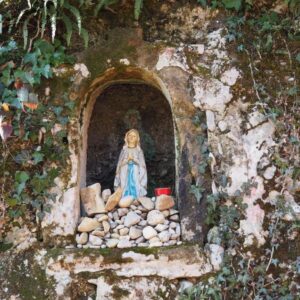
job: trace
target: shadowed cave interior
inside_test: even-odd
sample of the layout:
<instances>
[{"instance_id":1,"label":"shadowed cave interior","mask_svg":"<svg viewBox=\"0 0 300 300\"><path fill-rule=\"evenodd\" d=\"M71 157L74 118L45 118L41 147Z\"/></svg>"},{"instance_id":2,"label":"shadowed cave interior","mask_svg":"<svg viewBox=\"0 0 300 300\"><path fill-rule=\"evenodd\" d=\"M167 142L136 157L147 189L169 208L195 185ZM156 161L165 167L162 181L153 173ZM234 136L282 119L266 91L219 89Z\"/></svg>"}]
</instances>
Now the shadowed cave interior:
<instances>
[{"instance_id":1,"label":"shadowed cave interior","mask_svg":"<svg viewBox=\"0 0 300 300\"><path fill-rule=\"evenodd\" d=\"M169 103L162 93L157 89L151 86L144 84L114 84L105 89L96 100L90 123L88 132L87 175L87 186L97 182L101 184L102 190L108 188L113 189L113 185L116 167L121 150L124 144L124 137L126 132L130 129L134 128L139 131L141 139L141 146L144 152L148 176L148 196L154 196L154 187L171 187L175 197L175 152L174 133L172 115Z\"/></svg>"}]
</instances>

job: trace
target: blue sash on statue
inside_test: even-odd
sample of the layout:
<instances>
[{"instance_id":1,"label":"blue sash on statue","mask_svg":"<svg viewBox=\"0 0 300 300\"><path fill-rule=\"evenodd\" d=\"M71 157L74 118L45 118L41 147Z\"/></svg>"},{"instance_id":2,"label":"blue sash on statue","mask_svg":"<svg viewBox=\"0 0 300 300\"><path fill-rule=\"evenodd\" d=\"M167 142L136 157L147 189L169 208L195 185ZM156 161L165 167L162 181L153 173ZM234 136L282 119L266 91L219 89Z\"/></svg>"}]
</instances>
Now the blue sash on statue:
<instances>
[{"instance_id":1,"label":"blue sash on statue","mask_svg":"<svg viewBox=\"0 0 300 300\"><path fill-rule=\"evenodd\" d=\"M135 162L132 161L128 162L128 170L127 183L125 191L124 196L133 196L136 200L137 198L137 193L135 180L134 175L134 163Z\"/></svg>"}]
</instances>

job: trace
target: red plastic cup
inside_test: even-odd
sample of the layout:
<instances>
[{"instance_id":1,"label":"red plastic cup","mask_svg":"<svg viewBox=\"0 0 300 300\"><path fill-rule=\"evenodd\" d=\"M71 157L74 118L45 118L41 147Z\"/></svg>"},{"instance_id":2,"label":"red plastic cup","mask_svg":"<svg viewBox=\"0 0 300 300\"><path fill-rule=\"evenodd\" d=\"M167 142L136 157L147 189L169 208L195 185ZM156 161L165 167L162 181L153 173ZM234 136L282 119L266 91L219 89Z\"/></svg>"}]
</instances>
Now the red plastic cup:
<instances>
[{"instance_id":1,"label":"red plastic cup","mask_svg":"<svg viewBox=\"0 0 300 300\"><path fill-rule=\"evenodd\" d=\"M155 196L157 197L161 195L171 195L171 188L167 187L163 187L165 188L155 188Z\"/></svg>"}]
</instances>

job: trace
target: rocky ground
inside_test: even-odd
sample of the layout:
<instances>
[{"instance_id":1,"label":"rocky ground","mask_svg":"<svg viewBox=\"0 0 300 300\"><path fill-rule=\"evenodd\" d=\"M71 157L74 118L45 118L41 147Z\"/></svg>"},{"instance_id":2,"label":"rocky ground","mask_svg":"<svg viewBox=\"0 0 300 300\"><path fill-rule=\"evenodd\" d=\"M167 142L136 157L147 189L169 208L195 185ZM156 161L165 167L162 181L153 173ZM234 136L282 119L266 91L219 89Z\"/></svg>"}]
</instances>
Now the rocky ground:
<instances>
[{"instance_id":1,"label":"rocky ground","mask_svg":"<svg viewBox=\"0 0 300 300\"><path fill-rule=\"evenodd\" d=\"M180 236L181 232L178 211L174 209L175 202L172 196L162 195L155 198L141 197L135 200L132 196L121 197L121 193L117 190L112 196L110 190L104 190L100 198L100 184L95 184L87 188L82 189L81 194L81 198L88 216L80 219L76 240L78 248L127 248L139 246L140 247L153 247L181 245Z\"/></svg>"}]
</instances>

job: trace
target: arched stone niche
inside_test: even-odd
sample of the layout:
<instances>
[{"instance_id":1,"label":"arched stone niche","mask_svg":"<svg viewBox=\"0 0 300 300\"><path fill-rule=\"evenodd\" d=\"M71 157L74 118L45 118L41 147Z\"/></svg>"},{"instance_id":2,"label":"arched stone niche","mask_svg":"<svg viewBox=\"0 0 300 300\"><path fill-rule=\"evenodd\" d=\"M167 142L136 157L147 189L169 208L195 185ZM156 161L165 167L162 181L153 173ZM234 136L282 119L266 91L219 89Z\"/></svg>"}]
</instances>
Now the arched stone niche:
<instances>
[{"instance_id":1,"label":"arched stone niche","mask_svg":"<svg viewBox=\"0 0 300 300\"><path fill-rule=\"evenodd\" d=\"M85 97L81 104L80 116L79 118L81 143L79 151L79 166L77 182L79 188L86 187L86 171L88 144L88 130L94 107L98 97L109 87L118 84L145 84L159 90L168 101L172 114L175 142L175 164L176 174L175 187L177 202L181 220L182 230L182 239L185 241L202 241L205 209L203 204L199 204L191 192L191 185L196 184L200 185L204 184L205 180L199 172L198 168L200 161L206 158L201 157L199 141L199 136L205 136L205 132L195 121L199 112L193 105L190 99L190 93L188 89L188 79L186 74L177 68L170 67L164 74L159 75L141 68L129 67L124 67L121 71L113 68L108 70L101 76L94 80L86 92Z\"/></svg>"},{"instance_id":2,"label":"arched stone niche","mask_svg":"<svg viewBox=\"0 0 300 300\"><path fill-rule=\"evenodd\" d=\"M160 90L151 86L139 83L124 83L110 85L100 94L95 103L90 122L88 132L87 164L86 171L86 186L96 183L101 183L102 190L107 189L114 190L114 180L119 156L124 144L124 137L127 131L133 128L139 131L147 169L148 180L147 189L147 197L154 197L154 189L157 187L170 187L174 193L176 193L175 184L175 152L174 127L171 109L167 100Z\"/></svg>"},{"instance_id":3,"label":"arched stone niche","mask_svg":"<svg viewBox=\"0 0 300 300\"><path fill-rule=\"evenodd\" d=\"M72 120L69 135L71 175L68 185L69 189L62 194L61 203L55 203L51 212L43 221L43 235L46 242L52 243L54 237L61 237L60 242L65 243L68 238L75 234L80 214L80 203L79 194L80 188L86 187L86 174L88 143L88 129L96 100L107 88L116 84L145 84L160 91L168 102L171 111L174 130L175 164L176 175L175 182L175 190L181 225L182 240L202 243L205 236L205 201L206 193L210 191L211 184L210 179L199 171L199 164L206 159L201 150L201 145L206 136L206 129L199 124L200 110L193 105L190 87L190 75L180 68L171 66L159 71L150 71L146 68L128 66L122 65L121 67L108 69L90 83L89 80L75 81L73 90L80 98L80 106L76 115ZM192 192L192 185L197 185L205 188L200 204Z\"/></svg>"}]
</instances>

